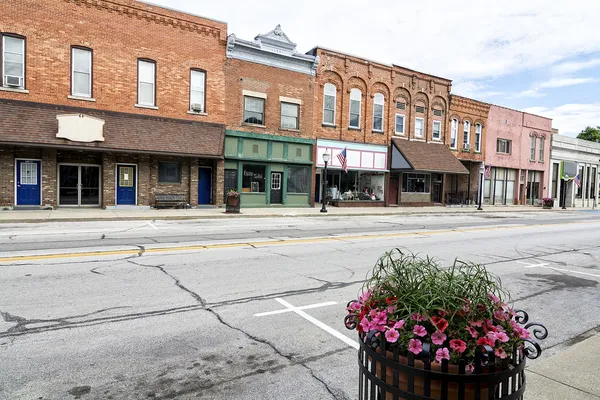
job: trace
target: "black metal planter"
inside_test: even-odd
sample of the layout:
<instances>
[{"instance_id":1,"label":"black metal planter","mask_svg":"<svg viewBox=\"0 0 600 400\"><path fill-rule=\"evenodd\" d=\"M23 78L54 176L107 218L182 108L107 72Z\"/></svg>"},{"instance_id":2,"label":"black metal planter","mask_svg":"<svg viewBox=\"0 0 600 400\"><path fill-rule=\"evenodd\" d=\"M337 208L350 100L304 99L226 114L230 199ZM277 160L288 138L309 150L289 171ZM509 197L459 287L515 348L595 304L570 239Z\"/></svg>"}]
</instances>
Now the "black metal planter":
<instances>
[{"instance_id":1,"label":"black metal planter","mask_svg":"<svg viewBox=\"0 0 600 400\"><path fill-rule=\"evenodd\" d=\"M466 373L467 365L463 360L457 365L450 365L446 359L441 363L431 362L430 345L424 344L422 353L415 357L410 351L406 357L400 355L397 348L390 350L385 340L379 340L373 331L367 335L359 333L359 400L436 400L522 400L526 387L525 370L526 358L535 359L542 353L538 343L531 339L526 339L524 344L519 346L504 360L497 360L492 347L482 346L477 349L473 373ZM542 324L532 323L527 324L528 316L524 311L518 311L517 322L530 329L535 338L542 340L548 336L547 330ZM353 325L346 320L348 329L354 329Z\"/></svg>"}]
</instances>

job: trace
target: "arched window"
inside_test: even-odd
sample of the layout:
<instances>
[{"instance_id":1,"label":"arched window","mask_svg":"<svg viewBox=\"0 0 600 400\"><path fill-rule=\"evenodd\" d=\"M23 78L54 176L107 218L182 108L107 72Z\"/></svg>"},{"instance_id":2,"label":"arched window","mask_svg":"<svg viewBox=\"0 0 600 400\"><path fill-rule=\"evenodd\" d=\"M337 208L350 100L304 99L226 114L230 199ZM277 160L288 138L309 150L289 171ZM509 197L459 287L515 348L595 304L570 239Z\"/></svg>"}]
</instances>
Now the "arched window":
<instances>
[{"instance_id":1,"label":"arched window","mask_svg":"<svg viewBox=\"0 0 600 400\"><path fill-rule=\"evenodd\" d=\"M455 149L457 148L458 126L459 124L457 119L452 119L451 129L450 148Z\"/></svg>"},{"instance_id":2,"label":"arched window","mask_svg":"<svg viewBox=\"0 0 600 400\"><path fill-rule=\"evenodd\" d=\"M361 107L362 93L359 89L353 88L350 93L350 116L349 127L354 128L360 129L360 117Z\"/></svg>"},{"instance_id":3,"label":"arched window","mask_svg":"<svg viewBox=\"0 0 600 400\"><path fill-rule=\"evenodd\" d=\"M330 125L335 125L336 99L336 94L337 90L336 86L330 83L326 83L324 86L324 94L323 117L323 124Z\"/></svg>"},{"instance_id":4,"label":"arched window","mask_svg":"<svg viewBox=\"0 0 600 400\"><path fill-rule=\"evenodd\" d=\"M465 149L470 143L470 129L471 125L469 121L464 121L463 126L464 126L463 139L463 145Z\"/></svg>"},{"instance_id":5,"label":"arched window","mask_svg":"<svg viewBox=\"0 0 600 400\"><path fill-rule=\"evenodd\" d=\"M373 130L379 132L383 132L384 128L383 127L384 101L384 96L378 92L374 97L374 109L373 126Z\"/></svg>"},{"instance_id":6,"label":"arched window","mask_svg":"<svg viewBox=\"0 0 600 400\"><path fill-rule=\"evenodd\" d=\"M479 124L476 124L475 146L475 150L476 152L480 152L481 150L481 143L482 129L482 125L478 123Z\"/></svg>"}]
</instances>

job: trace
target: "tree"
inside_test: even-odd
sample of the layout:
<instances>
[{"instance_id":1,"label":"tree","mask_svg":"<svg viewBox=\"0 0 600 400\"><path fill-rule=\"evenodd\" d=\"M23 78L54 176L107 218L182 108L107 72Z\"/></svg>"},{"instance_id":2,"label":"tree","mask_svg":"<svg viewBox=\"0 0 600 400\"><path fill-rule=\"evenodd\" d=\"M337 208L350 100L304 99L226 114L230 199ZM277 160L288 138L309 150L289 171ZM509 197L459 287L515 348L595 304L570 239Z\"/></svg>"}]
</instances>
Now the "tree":
<instances>
[{"instance_id":1,"label":"tree","mask_svg":"<svg viewBox=\"0 0 600 400\"><path fill-rule=\"evenodd\" d=\"M577 138L594 142L600 142L600 126L595 127L587 126L577 137Z\"/></svg>"}]
</instances>

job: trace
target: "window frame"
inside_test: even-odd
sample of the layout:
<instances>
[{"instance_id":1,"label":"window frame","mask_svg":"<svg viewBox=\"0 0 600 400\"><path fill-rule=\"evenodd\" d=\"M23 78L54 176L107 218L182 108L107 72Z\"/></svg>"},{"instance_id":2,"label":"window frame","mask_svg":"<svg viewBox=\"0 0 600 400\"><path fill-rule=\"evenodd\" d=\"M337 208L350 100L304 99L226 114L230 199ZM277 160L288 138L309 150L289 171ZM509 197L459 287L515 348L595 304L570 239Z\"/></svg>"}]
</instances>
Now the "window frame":
<instances>
[{"instance_id":1,"label":"window frame","mask_svg":"<svg viewBox=\"0 0 600 400\"><path fill-rule=\"evenodd\" d=\"M243 194L251 193L260 194L266 194L267 190L270 186L267 185L267 164L257 163L243 163L242 168L242 182L241 189ZM250 187L244 187L245 181L245 173L247 166L251 169L255 167L258 168L262 168L261 173L263 173L262 181L263 185L263 191L260 191L260 185L261 181L253 181L254 176L250 177ZM258 183L259 187L257 192L252 192L252 183L254 182ZM251 189L248 191L244 191L244 189Z\"/></svg>"},{"instance_id":2,"label":"window frame","mask_svg":"<svg viewBox=\"0 0 600 400\"><path fill-rule=\"evenodd\" d=\"M310 186L311 172L308 166L299 166L293 165L295 166L287 166L287 176L285 177L287 185L286 186L286 194L297 194L304 195L309 194L310 190ZM290 180L294 180L296 177L295 173L299 170L303 170L306 175L307 181L306 192L290 191L290 187L294 185L290 185Z\"/></svg>"},{"instance_id":3,"label":"window frame","mask_svg":"<svg viewBox=\"0 0 600 400\"><path fill-rule=\"evenodd\" d=\"M337 86L332 83L328 82L324 84L323 93L323 119L322 121L323 125L335 126L336 117L337 95ZM333 97L333 109L327 109L326 106L326 96ZM327 122L325 119L325 111L329 111L332 112L332 122ZM327 94L327 88L332 86L333 90L333 94Z\"/></svg>"},{"instance_id":4,"label":"window frame","mask_svg":"<svg viewBox=\"0 0 600 400\"><path fill-rule=\"evenodd\" d=\"M203 104L202 102L203 111L200 113L207 113L206 100L207 96L206 94L207 74L206 70L198 68L190 68L189 93L189 111L194 113L198 113L192 109L192 102L192 78L195 72L203 74Z\"/></svg>"},{"instance_id":5,"label":"window frame","mask_svg":"<svg viewBox=\"0 0 600 400\"><path fill-rule=\"evenodd\" d=\"M360 130L361 121L362 97L362 92L360 89L356 88L352 88L350 91L349 102L349 122L348 127L352 129L356 129ZM352 125L351 126L352 116L356 115L356 113L352 113L352 102L358 102L358 121L356 126ZM359 93L360 97L358 100L352 99L352 94L354 93Z\"/></svg>"},{"instance_id":6,"label":"window frame","mask_svg":"<svg viewBox=\"0 0 600 400\"><path fill-rule=\"evenodd\" d=\"M545 139L544 137L540 137L539 140L538 159L539 162L542 163L544 162L544 153Z\"/></svg>"},{"instance_id":7,"label":"window frame","mask_svg":"<svg viewBox=\"0 0 600 400\"><path fill-rule=\"evenodd\" d=\"M453 149L458 149L458 133L459 121L456 117L451 120L451 129L450 144L450 148ZM454 139L454 147L452 144L452 139Z\"/></svg>"},{"instance_id":8,"label":"window frame","mask_svg":"<svg viewBox=\"0 0 600 400\"><path fill-rule=\"evenodd\" d=\"M71 96L87 98L93 98L93 49L87 47L72 45L71 48L71 91L70 89ZM75 75L74 54L75 50L85 51L89 52L90 63L89 82L89 95L85 94L77 93L76 94L74 84L75 78L74 80Z\"/></svg>"},{"instance_id":9,"label":"window frame","mask_svg":"<svg viewBox=\"0 0 600 400\"><path fill-rule=\"evenodd\" d=\"M481 152L482 131L482 124L478 123L476 123L475 128L476 126L475 139L475 152Z\"/></svg>"},{"instance_id":10,"label":"window frame","mask_svg":"<svg viewBox=\"0 0 600 400\"><path fill-rule=\"evenodd\" d=\"M266 124L265 116L266 100L265 98L258 97L247 95L243 95L243 123L248 124L263 126L267 125ZM247 97L249 99L260 100L262 103L262 112L260 113L262 117L262 119L261 123L247 122L246 121L246 111L247 113L246 106L246 101ZM254 111L249 111L249 112L254 113L259 113Z\"/></svg>"},{"instance_id":11,"label":"window frame","mask_svg":"<svg viewBox=\"0 0 600 400\"><path fill-rule=\"evenodd\" d=\"M415 124L413 132L414 137L417 138L424 138L425 128L425 119L422 117L415 117ZM419 121L419 119L422 123L421 124L421 134L419 135L417 135L417 121Z\"/></svg>"},{"instance_id":12,"label":"window frame","mask_svg":"<svg viewBox=\"0 0 600 400\"><path fill-rule=\"evenodd\" d=\"M431 174L427 173L406 173L406 172L402 174L401 193L406 193L427 194L431 194L432 184L432 179ZM419 180L421 179L425 179L424 186L424 191L408 191L409 184L409 180ZM406 179L406 185L403 183Z\"/></svg>"},{"instance_id":13,"label":"window frame","mask_svg":"<svg viewBox=\"0 0 600 400\"><path fill-rule=\"evenodd\" d=\"M535 161L536 151L537 147L537 140L536 136L532 135L530 137L530 161Z\"/></svg>"},{"instance_id":14,"label":"window frame","mask_svg":"<svg viewBox=\"0 0 600 400\"><path fill-rule=\"evenodd\" d=\"M470 138L471 122L467 120L463 121L463 148L465 144L469 144L470 146ZM465 142L465 134L467 139Z\"/></svg>"},{"instance_id":15,"label":"window frame","mask_svg":"<svg viewBox=\"0 0 600 400\"><path fill-rule=\"evenodd\" d=\"M300 104L287 102L284 101L280 101L280 129L287 129L300 130L299 121L300 123ZM283 110L283 106L284 104L289 106L293 106L297 109L296 123L295 127L292 128L283 126L283 116L284 118ZM287 115L285 115L285 117L291 118L295 118L294 117Z\"/></svg>"},{"instance_id":16,"label":"window frame","mask_svg":"<svg viewBox=\"0 0 600 400\"><path fill-rule=\"evenodd\" d=\"M374 132L383 133L385 129L384 125L385 103L385 97L384 95L380 93L376 93L373 98L373 124L372 129ZM375 109L377 105L381 105L381 116L377 117ZM377 118L381 119L381 129L377 129L375 126L375 122ZM378 99L380 99L380 104L378 103Z\"/></svg>"},{"instance_id":17,"label":"window frame","mask_svg":"<svg viewBox=\"0 0 600 400\"><path fill-rule=\"evenodd\" d=\"M442 121L438 120L434 120L432 124L432 139L436 141L441 141L442 125ZM438 137L435 136L435 128L437 124L439 127L438 133Z\"/></svg>"},{"instance_id":18,"label":"window frame","mask_svg":"<svg viewBox=\"0 0 600 400\"><path fill-rule=\"evenodd\" d=\"M156 61L151 59L145 58L138 58L137 61L137 105L145 107L157 107L157 83L156 85L157 79L157 65ZM140 78L140 67L141 63L145 63L152 64L154 69L153 90L153 104L144 103L140 102L141 86L142 82ZM143 83L148 83L147 81Z\"/></svg>"},{"instance_id":19,"label":"window frame","mask_svg":"<svg viewBox=\"0 0 600 400\"><path fill-rule=\"evenodd\" d=\"M395 116L395 122L394 126L395 130L395 134L400 135L405 135L406 127L406 119L405 114L396 113ZM398 117L402 117L402 130L401 132L397 130L397 125Z\"/></svg>"},{"instance_id":20,"label":"window frame","mask_svg":"<svg viewBox=\"0 0 600 400\"><path fill-rule=\"evenodd\" d=\"M157 182L160 184L181 184L182 182L182 166L181 162L173 161L158 161L157 172ZM174 181L166 180L161 180L161 164L166 164L177 165L177 169L178 181L172 180Z\"/></svg>"},{"instance_id":21,"label":"window frame","mask_svg":"<svg viewBox=\"0 0 600 400\"><path fill-rule=\"evenodd\" d=\"M497 138L497 140L496 153L501 154L511 154L512 140L500 138ZM499 147L500 142L503 142L505 145L505 151L500 151L500 145Z\"/></svg>"},{"instance_id":22,"label":"window frame","mask_svg":"<svg viewBox=\"0 0 600 400\"><path fill-rule=\"evenodd\" d=\"M0 87L9 88L14 88L5 84L5 47L6 49L5 40L6 37L22 40L22 44L23 54L22 58L23 60L23 77L22 75L23 82L22 86L13 89L22 90L26 90L27 64L27 41L26 37L18 34L10 33L0 33L0 75L1 78Z\"/></svg>"}]
</instances>

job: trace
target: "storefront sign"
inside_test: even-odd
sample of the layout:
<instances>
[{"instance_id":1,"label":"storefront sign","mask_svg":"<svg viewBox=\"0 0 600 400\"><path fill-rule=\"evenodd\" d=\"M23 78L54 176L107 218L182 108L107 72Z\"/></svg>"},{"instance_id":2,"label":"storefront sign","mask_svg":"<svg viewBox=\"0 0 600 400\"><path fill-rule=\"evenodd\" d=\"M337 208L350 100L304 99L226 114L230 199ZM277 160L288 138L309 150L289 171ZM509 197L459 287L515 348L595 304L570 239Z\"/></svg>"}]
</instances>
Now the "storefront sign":
<instances>
[{"instance_id":1,"label":"storefront sign","mask_svg":"<svg viewBox=\"0 0 600 400\"><path fill-rule=\"evenodd\" d=\"M64 114L62 115L57 115L58 125L58 132L56 135L57 138L62 138L77 142L83 142L87 143L97 141L104 142L103 132L103 128L105 121L101 119L92 117L82 114Z\"/></svg>"},{"instance_id":2,"label":"storefront sign","mask_svg":"<svg viewBox=\"0 0 600 400\"><path fill-rule=\"evenodd\" d=\"M346 154L348 169L367 171L377 171L386 172L388 164L387 161L388 150L387 146L372 145L323 140L318 140L317 145L317 152L316 167L324 167L323 154L327 151L331 156L328 168L341 169L341 163L337 156L346 148Z\"/></svg>"}]
</instances>

